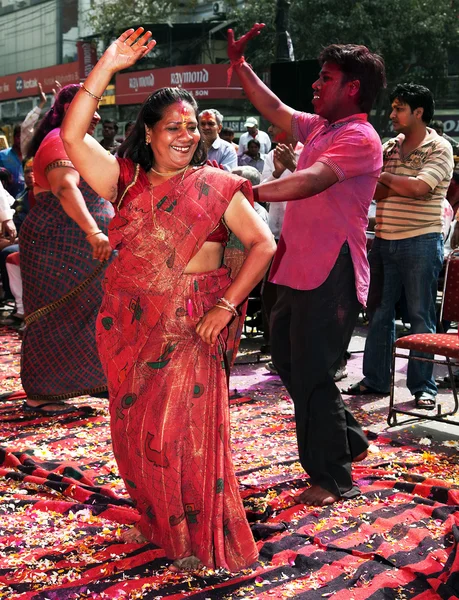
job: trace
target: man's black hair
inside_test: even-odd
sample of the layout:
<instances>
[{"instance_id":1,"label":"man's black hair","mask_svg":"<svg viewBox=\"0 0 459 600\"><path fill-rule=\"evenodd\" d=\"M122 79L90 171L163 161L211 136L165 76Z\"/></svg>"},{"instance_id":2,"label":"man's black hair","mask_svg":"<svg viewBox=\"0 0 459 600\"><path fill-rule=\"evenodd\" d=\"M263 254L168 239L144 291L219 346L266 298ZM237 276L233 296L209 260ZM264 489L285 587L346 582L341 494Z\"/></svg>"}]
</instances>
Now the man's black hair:
<instances>
[{"instance_id":1,"label":"man's black hair","mask_svg":"<svg viewBox=\"0 0 459 600\"><path fill-rule=\"evenodd\" d=\"M402 84L398 84L393 90L390 95L391 104L396 99L410 106L412 112L417 108L423 108L422 121L428 125L431 121L434 113L435 105L434 99L431 91L424 86L412 83L406 83Z\"/></svg>"},{"instance_id":2,"label":"man's black hair","mask_svg":"<svg viewBox=\"0 0 459 600\"><path fill-rule=\"evenodd\" d=\"M386 86L385 66L382 57L377 54L371 52L366 46L350 44L343 45L337 44L333 44L323 49L319 57L319 61L322 66L326 61L337 65L343 74L345 82L357 80L360 82L358 102L362 112L369 113L380 90Z\"/></svg>"},{"instance_id":3,"label":"man's black hair","mask_svg":"<svg viewBox=\"0 0 459 600\"><path fill-rule=\"evenodd\" d=\"M112 124L114 126L115 134L118 130L118 123L113 119L107 119L109 118L102 120L102 125L108 124Z\"/></svg>"}]
</instances>

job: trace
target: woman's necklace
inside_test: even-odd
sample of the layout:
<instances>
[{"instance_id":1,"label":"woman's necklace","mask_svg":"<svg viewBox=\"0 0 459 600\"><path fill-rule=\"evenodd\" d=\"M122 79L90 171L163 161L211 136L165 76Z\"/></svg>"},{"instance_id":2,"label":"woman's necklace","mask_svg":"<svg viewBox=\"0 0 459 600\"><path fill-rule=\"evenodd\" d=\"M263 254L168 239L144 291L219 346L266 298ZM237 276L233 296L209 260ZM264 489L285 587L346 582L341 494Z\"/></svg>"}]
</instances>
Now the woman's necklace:
<instances>
[{"instance_id":1,"label":"woman's necklace","mask_svg":"<svg viewBox=\"0 0 459 600\"><path fill-rule=\"evenodd\" d=\"M156 174L163 177L168 177L176 175L184 171L188 168L189 165L186 166L176 171L159 172L152 167L151 166L151 171L152 171Z\"/></svg>"},{"instance_id":2,"label":"woman's necklace","mask_svg":"<svg viewBox=\"0 0 459 600\"><path fill-rule=\"evenodd\" d=\"M166 230L157 223L155 206L154 199L154 187L150 181L149 190L150 194L152 215L153 227L155 231L155 237L163 242L166 238ZM186 173L189 166L188 164L187 166L174 173L175 172L164 173L160 173L151 168L151 170L158 174L162 176L171 175L177 174L183 172L179 185L183 182Z\"/></svg>"}]
</instances>

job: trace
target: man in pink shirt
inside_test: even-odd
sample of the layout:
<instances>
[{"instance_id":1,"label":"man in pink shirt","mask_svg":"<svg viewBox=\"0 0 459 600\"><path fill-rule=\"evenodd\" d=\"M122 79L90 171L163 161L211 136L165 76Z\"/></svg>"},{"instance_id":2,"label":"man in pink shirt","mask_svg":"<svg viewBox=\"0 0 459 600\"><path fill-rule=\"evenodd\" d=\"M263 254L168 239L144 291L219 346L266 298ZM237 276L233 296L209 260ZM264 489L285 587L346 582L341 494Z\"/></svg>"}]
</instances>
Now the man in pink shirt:
<instances>
[{"instance_id":1,"label":"man in pink shirt","mask_svg":"<svg viewBox=\"0 0 459 600\"><path fill-rule=\"evenodd\" d=\"M292 133L304 146L296 171L288 178L267 183L254 189L260 202L288 201L282 232L269 279L278 285L278 298L271 316L271 347L273 361L294 402L298 445L301 464L310 477L311 485L297 498L300 503L320 506L330 504L341 498L352 498L360 493L351 478L351 462L365 458L368 443L360 426L345 406L333 378L349 342L360 308L366 303L369 281L369 270L366 254L367 215L382 165L381 141L367 118L377 93L385 84L385 72L383 60L363 46L349 45L333 45L324 49L319 58L321 69L318 80L312 85L315 115L297 112L280 101L260 80L245 61L243 51L248 41L259 34L264 25L257 24L244 36L235 42L232 30L228 34L228 55L248 98L264 117L285 131Z\"/></svg>"}]
</instances>

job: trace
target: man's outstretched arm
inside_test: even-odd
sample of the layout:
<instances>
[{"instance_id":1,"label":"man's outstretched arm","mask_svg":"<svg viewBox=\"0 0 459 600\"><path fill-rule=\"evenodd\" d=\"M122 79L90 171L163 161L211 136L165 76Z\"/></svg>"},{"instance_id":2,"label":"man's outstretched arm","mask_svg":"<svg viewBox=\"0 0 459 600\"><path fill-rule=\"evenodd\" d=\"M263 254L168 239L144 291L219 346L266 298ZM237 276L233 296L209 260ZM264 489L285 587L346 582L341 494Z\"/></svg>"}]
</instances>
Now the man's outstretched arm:
<instances>
[{"instance_id":1,"label":"man's outstretched arm","mask_svg":"<svg viewBox=\"0 0 459 600\"><path fill-rule=\"evenodd\" d=\"M294 109L285 104L268 88L254 72L245 60L243 55L247 44L249 40L259 35L265 25L256 23L249 32L237 40L234 37L234 33L232 29L228 29L228 56L231 62L231 66L237 74L245 92L249 100L258 111L262 114L264 118L285 131L291 133L291 125Z\"/></svg>"},{"instance_id":2,"label":"man's outstretched arm","mask_svg":"<svg viewBox=\"0 0 459 600\"><path fill-rule=\"evenodd\" d=\"M338 181L338 177L334 171L323 162L318 161L308 168L294 173L288 177L273 181L254 187L255 200L259 202L276 202L296 200L311 197L325 190Z\"/></svg>"}]
</instances>

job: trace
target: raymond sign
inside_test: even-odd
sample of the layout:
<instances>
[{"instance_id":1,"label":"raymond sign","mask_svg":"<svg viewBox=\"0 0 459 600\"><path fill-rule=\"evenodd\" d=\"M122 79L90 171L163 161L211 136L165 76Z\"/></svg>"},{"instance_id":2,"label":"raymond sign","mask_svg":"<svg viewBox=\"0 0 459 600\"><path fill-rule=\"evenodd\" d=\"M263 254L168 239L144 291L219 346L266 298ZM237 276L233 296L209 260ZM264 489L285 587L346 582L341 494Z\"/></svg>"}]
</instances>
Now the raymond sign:
<instances>
[{"instance_id":1,"label":"raymond sign","mask_svg":"<svg viewBox=\"0 0 459 600\"><path fill-rule=\"evenodd\" d=\"M164 87L182 87L191 93L197 100L204 99L241 99L245 97L240 83L234 72L229 86L227 86L227 72L229 65L222 65L207 64L201 65L179 66L175 67L125 73L116 76L116 104L140 104L155 90Z\"/></svg>"},{"instance_id":2,"label":"raymond sign","mask_svg":"<svg viewBox=\"0 0 459 600\"><path fill-rule=\"evenodd\" d=\"M72 83L79 83L80 79L78 67L78 62L73 62L45 68L19 73L12 75L0 76L0 101L11 99L16 99L39 95L37 83L40 82L45 93L51 93L55 85L56 79L62 86Z\"/></svg>"}]
</instances>

